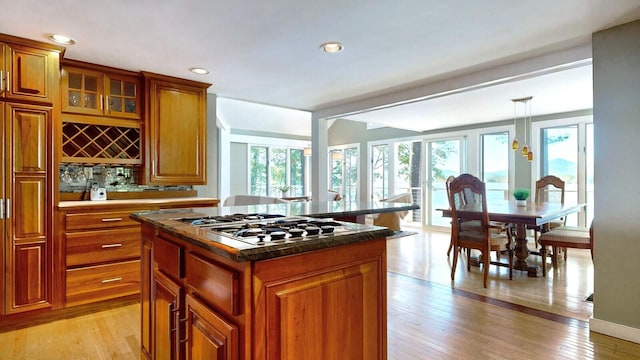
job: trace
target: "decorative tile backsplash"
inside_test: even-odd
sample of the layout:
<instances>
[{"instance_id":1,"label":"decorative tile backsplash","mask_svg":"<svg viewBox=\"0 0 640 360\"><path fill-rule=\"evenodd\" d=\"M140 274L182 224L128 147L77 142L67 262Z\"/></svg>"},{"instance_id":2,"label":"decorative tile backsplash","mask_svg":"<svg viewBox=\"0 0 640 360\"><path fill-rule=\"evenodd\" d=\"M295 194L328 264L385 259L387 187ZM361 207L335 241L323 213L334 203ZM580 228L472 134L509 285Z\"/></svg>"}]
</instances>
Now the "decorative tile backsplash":
<instances>
[{"instance_id":1,"label":"decorative tile backsplash","mask_svg":"<svg viewBox=\"0 0 640 360\"><path fill-rule=\"evenodd\" d=\"M157 186L141 185L137 184L138 174L139 169L137 167L125 166L103 166L105 165L89 166L61 164L59 169L60 185L59 192L80 192L87 191L91 188L92 184L97 183L99 187L104 187L109 192L117 191L124 192L142 191L150 189L159 190L190 190L193 188L189 185L179 186Z\"/></svg>"}]
</instances>

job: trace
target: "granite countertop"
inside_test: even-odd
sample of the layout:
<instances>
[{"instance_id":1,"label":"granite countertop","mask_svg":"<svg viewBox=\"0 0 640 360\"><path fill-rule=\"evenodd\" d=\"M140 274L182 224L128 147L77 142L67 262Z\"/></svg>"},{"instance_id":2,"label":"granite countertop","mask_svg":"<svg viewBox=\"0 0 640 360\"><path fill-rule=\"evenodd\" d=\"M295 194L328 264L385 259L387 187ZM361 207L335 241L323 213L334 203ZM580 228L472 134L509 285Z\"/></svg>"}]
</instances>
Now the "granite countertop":
<instances>
[{"instance_id":1,"label":"granite countertop","mask_svg":"<svg viewBox=\"0 0 640 360\"><path fill-rule=\"evenodd\" d=\"M176 237L208 250L216 254L239 262L263 260L288 255L376 239L393 235L393 230L383 227L352 223L345 223L345 232L310 237L299 240L280 241L264 244L251 244L195 227L178 219L185 218L195 218L207 216L215 216L239 213L258 213L279 214L285 216L303 216L321 218L335 218L361 216L367 214L418 209L417 205L411 204L362 202L349 204L341 202L310 202L304 203L275 204L228 207L218 207L161 210L157 211L138 212L131 215L132 219L154 226Z\"/></svg>"}]
</instances>

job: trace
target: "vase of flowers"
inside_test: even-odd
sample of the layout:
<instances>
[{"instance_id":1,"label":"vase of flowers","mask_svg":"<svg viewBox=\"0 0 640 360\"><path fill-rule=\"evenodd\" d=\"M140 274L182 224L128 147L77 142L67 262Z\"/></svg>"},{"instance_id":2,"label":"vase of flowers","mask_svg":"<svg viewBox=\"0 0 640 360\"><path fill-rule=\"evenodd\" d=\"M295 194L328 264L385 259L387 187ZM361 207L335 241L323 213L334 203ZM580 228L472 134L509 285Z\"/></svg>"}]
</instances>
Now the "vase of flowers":
<instances>
[{"instance_id":1,"label":"vase of flowers","mask_svg":"<svg viewBox=\"0 0 640 360\"><path fill-rule=\"evenodd\" d=\"M526 202L530 194L530 193L529 189L520 188L514 190L513 195L516 201L516 205L519 206L526 206Z\"/></svg>"},{"instance_id":2,"label":"vase of flowers","mask_svg":"<svg viewBox=\"0 0 640 360\"><path fill-rule=\"evenodd\" d=\"M282 195L282 197L286 197L288 192L289 191L291 187L288 185L282 185L277 188L281 191Z\"/></svg>"}]
</instances>

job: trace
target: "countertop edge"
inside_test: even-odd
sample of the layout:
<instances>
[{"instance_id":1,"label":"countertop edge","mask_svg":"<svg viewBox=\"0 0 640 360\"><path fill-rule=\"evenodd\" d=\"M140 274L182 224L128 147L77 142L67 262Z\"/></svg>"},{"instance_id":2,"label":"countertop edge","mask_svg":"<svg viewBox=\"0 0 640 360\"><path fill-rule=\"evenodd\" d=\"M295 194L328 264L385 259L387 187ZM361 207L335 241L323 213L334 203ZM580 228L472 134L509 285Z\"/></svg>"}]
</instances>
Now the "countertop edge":
<instances>
[{"instance_id":1,"label":"countertop edge","mask_svg":"<svg viewBox=\"0 0 640 360\"><path fill-rule=\"evenodd\" d=\"M179 206L199 205L200 206L217 206L221 200L217 198L189 197L178 197L174 198L161 198L139 199L104 200L98 201L83 200L73 201L60 201L57 206L57 209L62 210L66 210L86 208L90 208L94 209L99 208L108 208L115 207L123 209L126 209L127 207L136 208L144 207L145 205L152 206L160 206L164 205Z\"/></svg>"},{"instance_id":2,"label":"countertop edge","mask_svg":"<svg viewBox=\"0 0 640 360\"><path fill-rule=\"evenodd\" d=\"M258 261L334 247L384 238L394 234L393 230L383 227L367 225L361 225L367 229L359 232L335 236L325 236L305 240L280 243L276 245L262 246L248 246L244 243L238 242L239 247L228 246L219 242L200 239L199 234L193 232L193 228L185 226L176 227L161 221L149 218L142 212L130 214L130 217L135 220L161 230L170 235L218 255L237 262ZM231 243L235 241L232 239L225 239Z\"/></svg>"}]
</instances>

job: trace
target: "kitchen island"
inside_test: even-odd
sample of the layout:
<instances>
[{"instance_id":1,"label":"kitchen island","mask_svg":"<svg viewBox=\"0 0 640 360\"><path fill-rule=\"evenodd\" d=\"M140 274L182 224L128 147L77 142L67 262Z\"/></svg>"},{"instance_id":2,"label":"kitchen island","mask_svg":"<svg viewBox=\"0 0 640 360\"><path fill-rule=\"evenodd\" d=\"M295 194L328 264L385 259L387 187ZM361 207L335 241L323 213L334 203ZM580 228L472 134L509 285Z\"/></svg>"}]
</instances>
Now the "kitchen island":
<instances>
[{"instance_id":1,"label":"kitchen island","mask_svg":"<svg viewBox=\"0 0 640 360\"><path fill-rule=\"evenodd\" d=\"M394 233L386 228L333 220L377 210L352 207L330 212L338 204L320 204L295 207L287 204L169 210L135 213L132 218L142 223L143 246L142 255L142 356L148 359L174 358L253 359L386 359L386 237ZM241 238L235 234L254 227L273 228L275 223L282 227L304 229L300 238L287 237L278 241L272 233L265 238ZM254 214L258 216L229 223L222 220L212 226L202 226L205 220L231 216L235 214ZM384 212L404 209L409 204L396 204L379 207ZM222 231L240 224L244 227L232 234ZM260 218L268 214L284 215L279 218ZM322 232L310 236L314 228L323 228ZM313 215L323 216L320 220L308 217Z\"/></svg>"}]
</instances>

